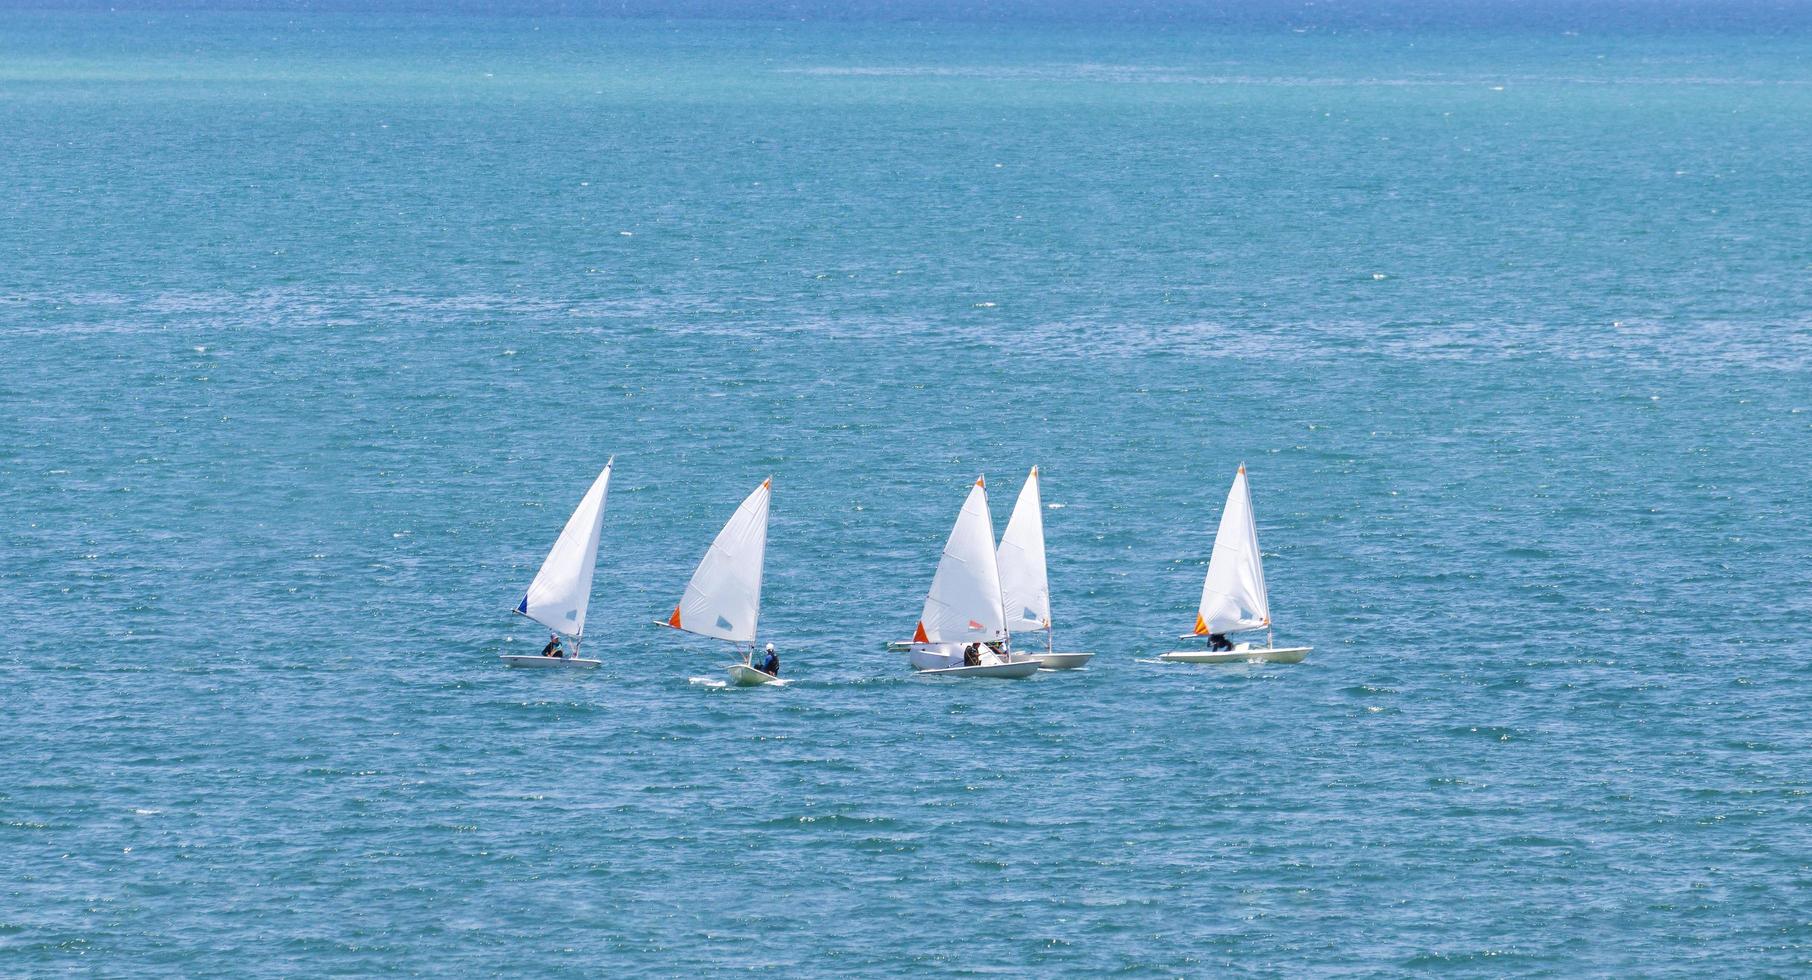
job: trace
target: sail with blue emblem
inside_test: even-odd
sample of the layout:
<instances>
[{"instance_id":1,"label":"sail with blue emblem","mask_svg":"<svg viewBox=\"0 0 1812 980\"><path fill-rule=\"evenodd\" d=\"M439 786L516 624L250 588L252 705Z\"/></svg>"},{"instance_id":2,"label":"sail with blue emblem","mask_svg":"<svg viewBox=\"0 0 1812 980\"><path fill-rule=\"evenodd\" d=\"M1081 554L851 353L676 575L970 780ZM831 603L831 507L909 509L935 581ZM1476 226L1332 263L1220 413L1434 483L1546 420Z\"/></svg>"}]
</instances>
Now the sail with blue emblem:
<instances>
[{"instance_id":1,"label":"sail with blue emblem","mask_svg":"<svg viewBox=\"0 0 1812 980\"><path fill-rule=\"evenodd\" d=\"M771 477L748 496L716 537L692 577L666 625L700 635L740 643L753 643L756 638L769 512Z\"/></svg>"},{"instance_id":2,"label":"sail with blue emblem","mask_svg":"<svg viewBox=\"0 0 1812 980\"><path fill-rule=\"evenodd\" d=\"M595 568L602 522L613 458L596 479L571 516L515 611L559 633L574 637L582 636Z\"/></svg>"}]
</instances>

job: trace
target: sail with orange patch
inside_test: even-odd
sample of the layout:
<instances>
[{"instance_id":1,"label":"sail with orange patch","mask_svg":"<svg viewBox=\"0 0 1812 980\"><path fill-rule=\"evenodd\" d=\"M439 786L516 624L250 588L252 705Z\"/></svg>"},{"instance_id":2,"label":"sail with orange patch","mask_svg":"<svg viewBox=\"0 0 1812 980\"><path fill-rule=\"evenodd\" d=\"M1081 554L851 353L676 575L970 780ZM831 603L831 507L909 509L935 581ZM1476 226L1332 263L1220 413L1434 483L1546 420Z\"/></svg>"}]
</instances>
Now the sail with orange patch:
<instances>
[{"instance_id":1,"label":"sail with orange patch","mask_svg":"<svg viewBox=\"0 0 1812 980\"><path fill-rule=\"evenodd\" d=\"M1270 624L1267 593L1245 467L1240 465L1224 506L1204 584L1194 631L1197 635L1216 634L1262 628Z\"/></svg>"},{"instance_id":2,"label":"sail with orange patch","mask_svg":"<svg viewBox=\"0 0 1812 980\"><path fill-rule=\"evenodd\" d=\"M974 483L948 538L913 639L917 643L960 643L1005 640L1007 631L995 545L984 481L980 478Z\"/></svg>"}]
</instances>

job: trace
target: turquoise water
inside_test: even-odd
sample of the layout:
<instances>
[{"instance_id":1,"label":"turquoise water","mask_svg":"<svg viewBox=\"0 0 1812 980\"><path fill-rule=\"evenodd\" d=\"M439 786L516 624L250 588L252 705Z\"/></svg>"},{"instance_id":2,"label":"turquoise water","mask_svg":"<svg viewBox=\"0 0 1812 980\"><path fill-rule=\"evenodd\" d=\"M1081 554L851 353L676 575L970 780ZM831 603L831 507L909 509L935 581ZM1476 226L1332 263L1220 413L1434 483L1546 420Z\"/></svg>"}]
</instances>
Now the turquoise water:
<instances>
[{"instance_id":1,"label":"turquoise water","mask_svg":"<svg viewBox=\"0 0 1812 980\"><path fill-rule=\"evenodd\" d=\"M1807 512L1812 511L1812 40L1802 33L1318 32L1117 26L944 25L9 10L0 17L0 582L10 595L0 667L0 973L237 974L1123 973L1786 974L1812 968ZM881 643L910 632L949 524L976 473L989 475L998 528L1029 466L1042 466L1058 646L1099 652L1090 670L1014 684L917 680ZM795 682L783 690L713 688L723 652L655 628L729 511L767 474L776 477L763 622ZM1317 647L1302 666L1210 669L1147 663L1190 625L1218 509L1237 463L1248 465L1280 639ZM617 456L586 647L610 662L590 676L501 670L497 653L535 651L543 636L506 613L607 455Z\"/></svg>"}]
</instances>

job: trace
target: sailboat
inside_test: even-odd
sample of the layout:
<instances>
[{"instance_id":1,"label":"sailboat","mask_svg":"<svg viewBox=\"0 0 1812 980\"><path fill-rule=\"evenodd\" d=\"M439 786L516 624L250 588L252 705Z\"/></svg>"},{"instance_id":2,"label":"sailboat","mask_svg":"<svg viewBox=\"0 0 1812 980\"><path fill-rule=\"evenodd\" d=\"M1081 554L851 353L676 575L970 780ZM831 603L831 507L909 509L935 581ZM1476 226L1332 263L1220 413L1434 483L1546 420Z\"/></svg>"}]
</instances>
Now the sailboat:
<instances>
[{"instance_id":1,"label":"sailboat","mask_svg":"<svg viewBox=\"0 0 1812 980\"><path fill-rule=\"evenodd\" d=\"M540 668L598 668L600 660L580 658L579 653L595 567L604 508L614 457L610 458L569 519L514 612L544 625L570 643L570 655L558 657L535 655L501 655L502 662L511 667Z\"/></svg>"},{"instance_id":2,"label":"sailboat","mask_svg":"<svg viewBox=\"0 0 1812 980\"><path fill-rule=\"evenodd\" d=\"M743 661L726 668L734 684L749 686L776 682L778 678L755 668L752 663L758 623L771 490L771 476L746 498L713 541L690 580L681 599L668 619L656 623L697 635L728 641L742 651Z\"/></svg>"},{"instance_id":3,"label":"sailboat","mask_svg":"<svg viewBox=\"0 0 1812 980\"><path fill-rule=\"evenodd\" d=\"M1004 660L983 646L982 664L964 665L963 651L970 643L1010 643L984 480L979 477L970 491L945 546L910 647L910 663L915 670L925 674L971 677L1022 678L1032 676L1040 666L1036 660Z\"/></svg>"},{"instance_id":4,"label":"sailboat","mask_svg":"<svg viewBox=\"0 0 1812 980\"><path fill-rule=\"evenodd\" d=\"M1044 654L1028 654L1026 658L1037 660L1044 669L1069 669L1081 667L1092 657L1092 653L1054 653L1054 634L1051 619L1038 468L1034 466L1026 479L999 545L997 558L1007 631L1013 635L1041 631L1046 632L1047 650Z\"/></svg>"},{"instance_id":5,"label":"sailboat","mask_svg":"<svg viewBox=\"0 0 1812 980\"><path fill-rule=\"evenodd\" d=\"M1245 467L1241 463L1231 487L1217 531L1193 633L1181 638L1185 639L1262 629L1266 631L1266 646L1258 648L1247 642L1235 643L1233 650L1177 651L1161 654L1159 660L1191 663L1300 662L1312 647L1274 647L1271 637L1271 617Z\"/></svg>"}]
</instances>

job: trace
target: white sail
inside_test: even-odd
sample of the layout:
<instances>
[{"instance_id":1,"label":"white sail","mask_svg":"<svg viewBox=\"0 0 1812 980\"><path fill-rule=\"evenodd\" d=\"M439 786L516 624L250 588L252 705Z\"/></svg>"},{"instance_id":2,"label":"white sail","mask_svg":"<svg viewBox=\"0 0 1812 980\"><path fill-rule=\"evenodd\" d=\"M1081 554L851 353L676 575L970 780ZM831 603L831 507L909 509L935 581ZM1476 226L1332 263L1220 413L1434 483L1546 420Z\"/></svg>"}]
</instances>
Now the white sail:
<instances>
[{"instance_id":1,"label":"white sail","mask_svg":"<svg viewBox=\"0 0 1812 980\"><path fill-rule=\"evenodd\" d=\"M1270 625L1267 594L1245 468L1242 463L1232 484L1218 528L1194 630L1199 635L1261 628Z\"/></svg>"},{"instance_id":2,"label":"white sail","mask_svg":"<svg viewBox=\"0 0 1812 980\"><path fill-rule=\"evenodd\" d=\"M577 637L582 635L591 589L613 456L593 483L568 521L520 603L516 611L558 632Z\"/></svg>"},{"instance_id":3,"label":"white sail","mask_svg":"<svg viewBox=\"0 0 1812 980\"><path fill-rule=\"evenodd\" d=\"M978 478L967 498L945 546L913 640L919 643L956 643L1005 639L1006 634L994 540L983 479Z\"/></svg>"},{"instance_id":4,"label":"white sail","mask_svg":"<svg viewBox=\"0 0 1812 980\"><path fill-rule=\"evenodd\" d=\"M1038 470L1034 465L1023 487L1002 537L997 555L1006 626L1009 632L1043 631L1050 627L1049 594Z\"/></svg>"},{"instance_id":5,"label":"white sail","mask_svg":"<svg viewBox=\"0 0 1812 980\"><path fill-rule=\"evenodd\" d=\"M704 636L740 643L752 643L756 637L768 523L771 477L746 498L715 539L693 575L668 622L669 626Z\"/></svg>"}]
</instances>

